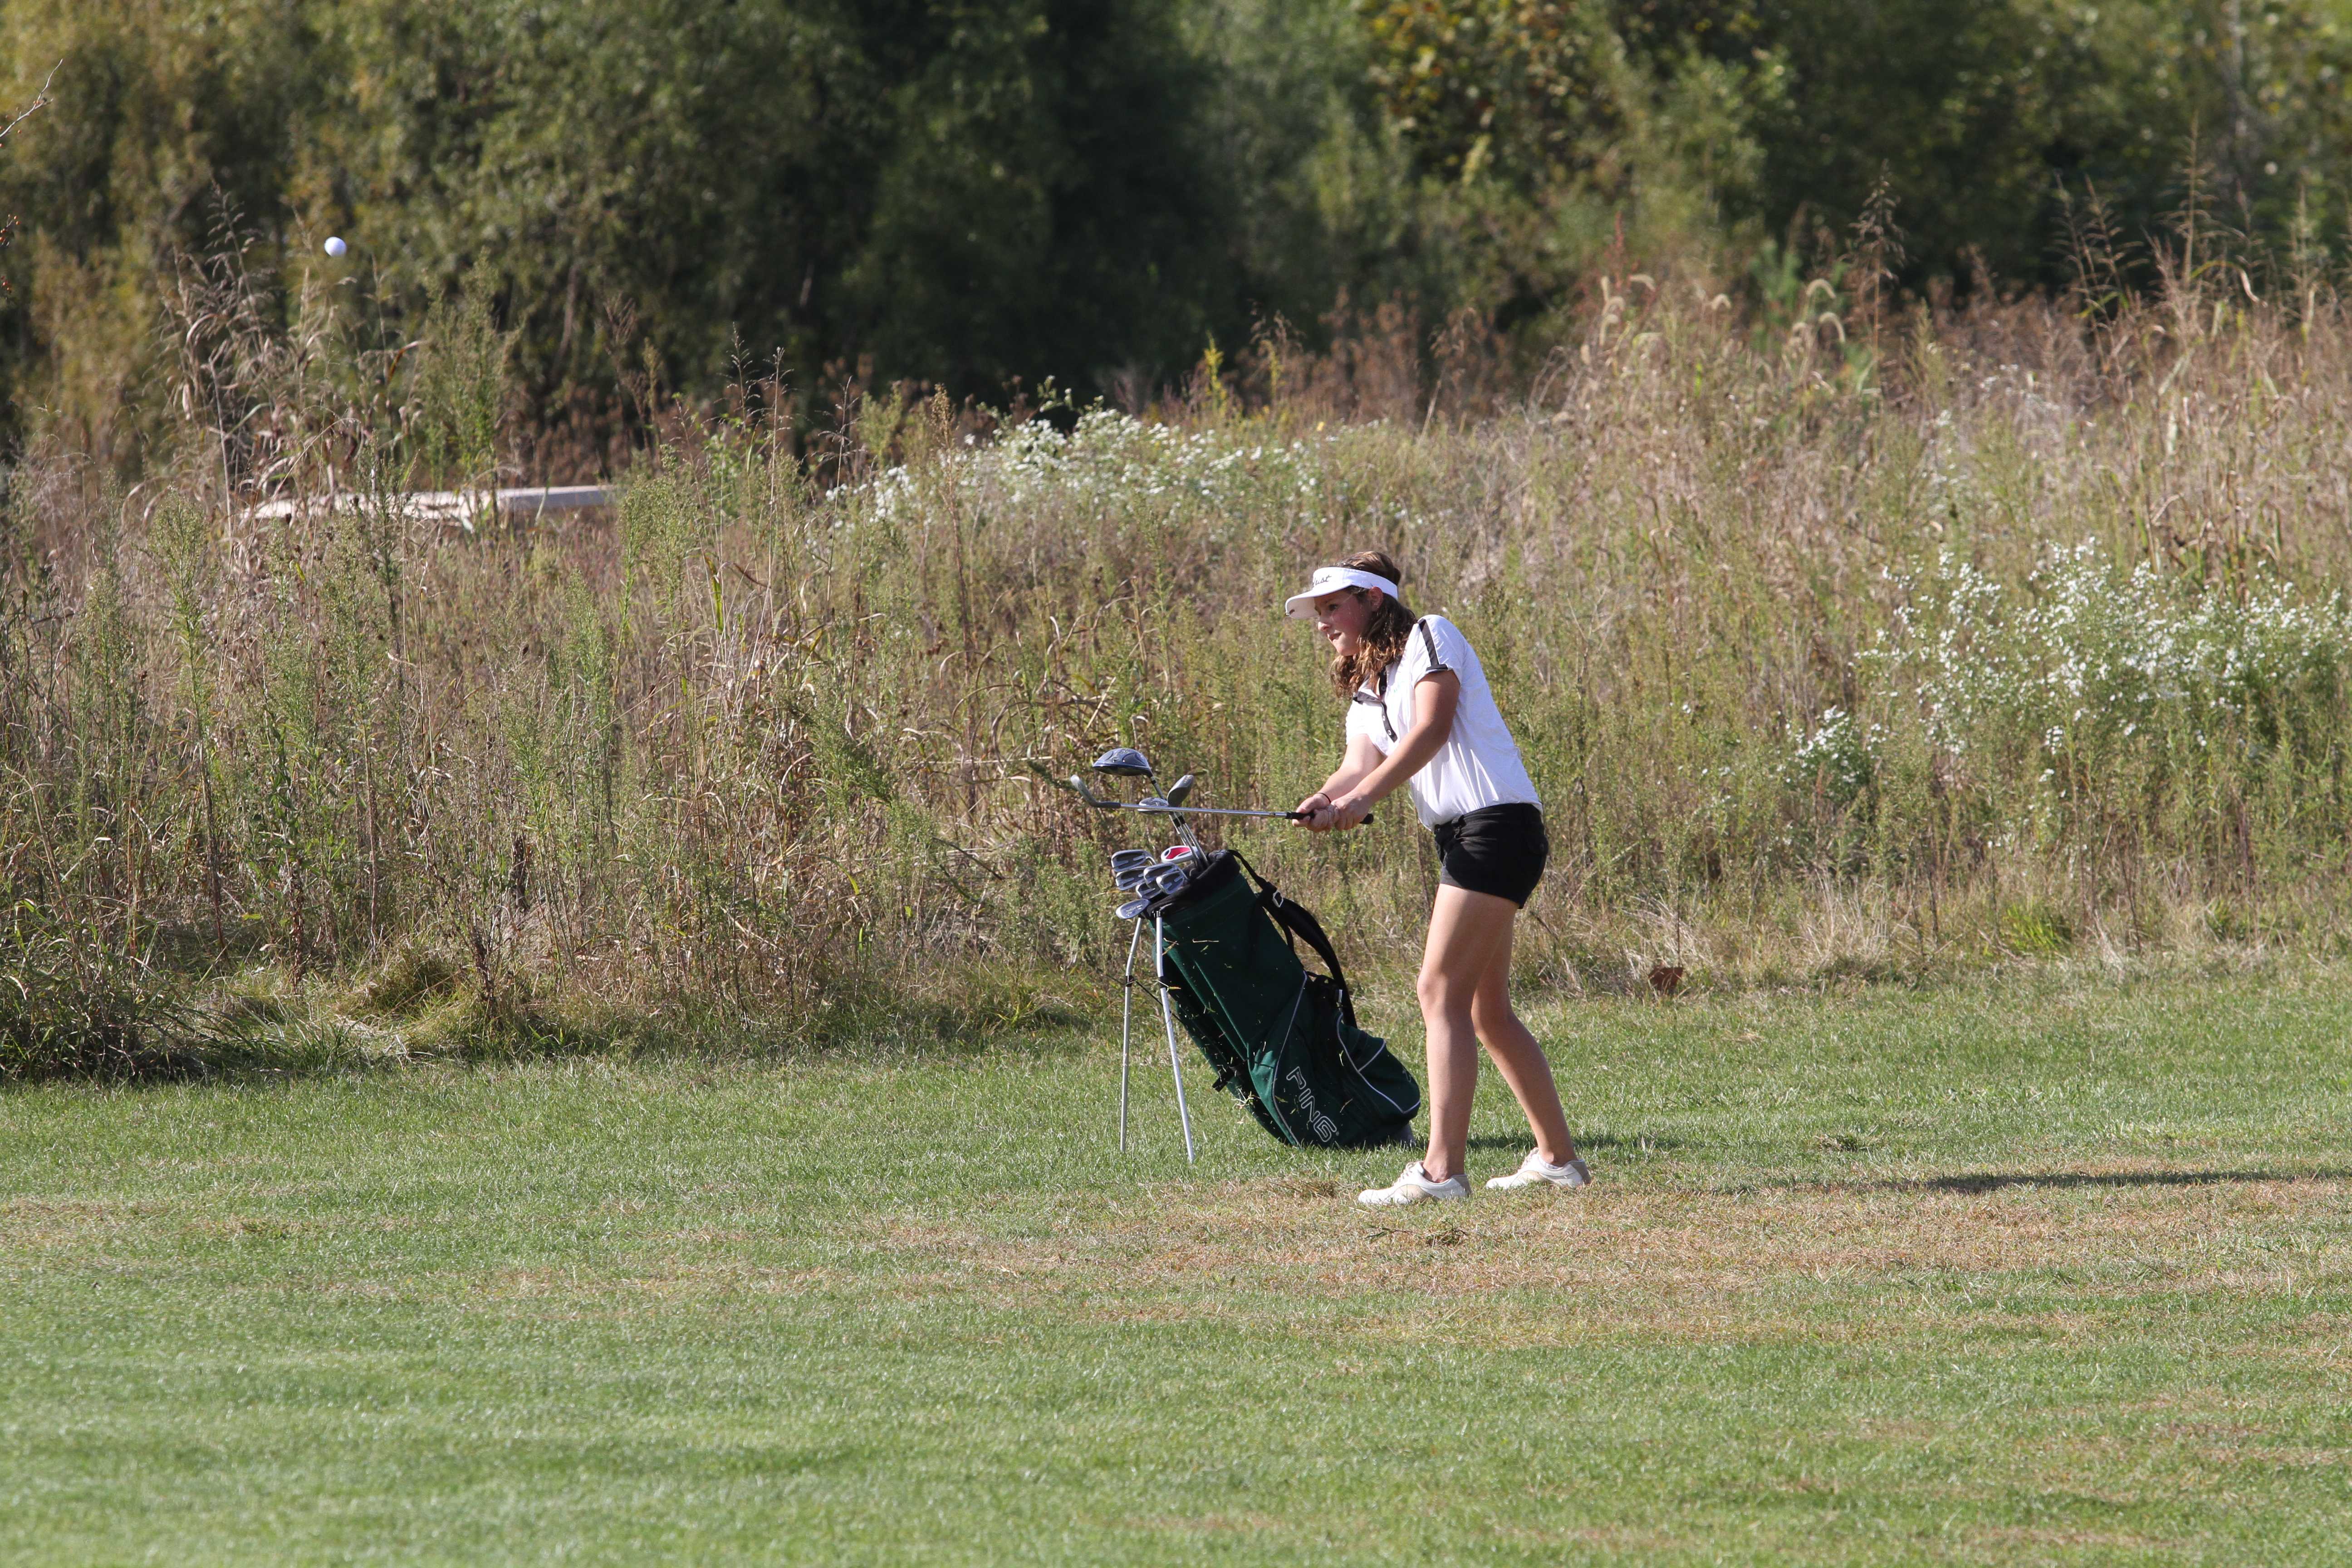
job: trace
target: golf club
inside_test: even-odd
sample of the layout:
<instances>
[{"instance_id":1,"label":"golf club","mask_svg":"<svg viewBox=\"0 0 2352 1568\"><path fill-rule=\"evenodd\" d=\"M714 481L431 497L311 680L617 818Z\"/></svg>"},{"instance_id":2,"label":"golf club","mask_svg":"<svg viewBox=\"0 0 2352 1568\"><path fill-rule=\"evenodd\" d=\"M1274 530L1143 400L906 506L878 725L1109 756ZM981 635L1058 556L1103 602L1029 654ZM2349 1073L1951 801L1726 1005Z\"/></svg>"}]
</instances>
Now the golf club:
<instances>
[{"instance_id":1,"label":"golf club","mask_svg":"<svg viewBox=\"0 0 2352 1568\"><path fill-rule=\"evenodd\" d=\"M1195 775L1188 773L1180 776L1164 799L1172 812L1180 811L1196 784ZM1198 847L1190 824L1182 815L1173 815L1171 820L1179 837L1184 844Z\"/></svg>"},{"instance_id":2,"label":"golf club","mask_svg":"<svg viewBox=\"0 0 2352 1568\"><path fill-rule=\"evenodd\" d=\"M1308 814L1293 811L1199 807L1187 805L1180 808L1164 801L1150 801L1136 804L1109 800L1097 795L1087 789L1080 776L1073 774L1064 785L1078 795L1087 804L1098 809L1124 810L1156 816L1191 816L1204 815L1252 818L1306 820ZM1364 820L1368 826L1373 819L1369 816Z\"/></svg>"},{"instance_id":3,"label":"golf club","mask_svg":"<svg viewBox=\"0 0 2352 1568\"><path fill-rule=\"evenodd\" d=\"M1150 851L1128 848L1112 851L1108 858L1115 883L1122 894L1136 894L1116 907L1116 917L1131 921L1134 927L1122 988L1118 1128L1120 1150L1128 1148L1133 986L1143 919L1154 920L1153 983L1160 994L1160 1008L1188 1164L1197 1158L1179 1057L1166 963L1166 934L1160 917L1190 884L1202 852L1187 827L1182 809L1196 783L1193 774L1181 775L1165 796L1150 795L1135 805L1097 795L1078 774L1070 776L1066 785L1089 805L1169 817L1179 841L1154 857ZM1105 752L1093 763L1095 772L1109 776L1153 779L1150 761L1138 749L1119 746ZM1213 815L1296 819L1297 813L1221 810ZM1026 765L1038 775L1053 781L1043 767L1031 761Z\"/></svg>"},{"instance_id":4,"label":"golf club","mask_svg":"<svg viewBox=\"0 0 2352 1568\"><path fill-rule=\"evenodd\" d=\"M1150 850L1137 848L1125 848L1113 852L1110 859L1114 883L1123 892L1134 892L1151 866L1157 863L1157 858Z\"/></svg>"}]
</instances>

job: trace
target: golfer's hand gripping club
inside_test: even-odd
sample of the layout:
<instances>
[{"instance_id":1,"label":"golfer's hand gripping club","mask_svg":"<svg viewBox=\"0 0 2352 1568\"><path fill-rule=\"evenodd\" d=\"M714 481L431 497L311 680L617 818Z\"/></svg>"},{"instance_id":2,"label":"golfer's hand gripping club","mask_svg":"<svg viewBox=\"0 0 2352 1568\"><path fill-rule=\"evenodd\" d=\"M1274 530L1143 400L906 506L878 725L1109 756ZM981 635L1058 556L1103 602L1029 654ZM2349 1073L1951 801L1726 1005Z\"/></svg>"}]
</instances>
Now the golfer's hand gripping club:
<instances>
[{"instance_id":1,"label":"golfer's hand gripping club","mask_svg":"<svg viewBox=\"0 0 2352 1568\"><path fill-rule=\"evenodd\" d=\"M1372 816L1370 804L1346 797L1337 800L1323 795L1320 806L1300 808L1297 815L1314 831L1342 831L1370 822Z\"/></svg>"}]
</instances>

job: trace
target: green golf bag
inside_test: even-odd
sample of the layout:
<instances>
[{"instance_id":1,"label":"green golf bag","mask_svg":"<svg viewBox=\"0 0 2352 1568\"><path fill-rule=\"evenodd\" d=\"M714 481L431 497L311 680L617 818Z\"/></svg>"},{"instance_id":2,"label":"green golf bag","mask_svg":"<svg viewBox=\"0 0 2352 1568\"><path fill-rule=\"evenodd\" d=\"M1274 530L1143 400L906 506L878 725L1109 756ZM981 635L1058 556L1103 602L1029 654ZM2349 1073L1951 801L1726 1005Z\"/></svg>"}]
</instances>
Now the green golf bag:
<instances>
[{"instance_id":1,"label":"green golf bag","mask_svg":"<svg viewBox=\"0 0 2352 1568\"><path fill-rule=\"evenodd\" d=\"M1164 980L1175 1016L1217 1073L1215 1086L1240 1100L1272 1135L1293 1147L1354 1147L1407 1142L1423 1098L1416 1078L1375 1037L1358 1026L1349 989L1332 944L1311 912L1285 897L1230 849L1211 856L1189 885L1156 910L1166 942ZM1307 971L1296 950L1301 942L1318 957L1327 973Z\"/></svg>"}]
</instances>

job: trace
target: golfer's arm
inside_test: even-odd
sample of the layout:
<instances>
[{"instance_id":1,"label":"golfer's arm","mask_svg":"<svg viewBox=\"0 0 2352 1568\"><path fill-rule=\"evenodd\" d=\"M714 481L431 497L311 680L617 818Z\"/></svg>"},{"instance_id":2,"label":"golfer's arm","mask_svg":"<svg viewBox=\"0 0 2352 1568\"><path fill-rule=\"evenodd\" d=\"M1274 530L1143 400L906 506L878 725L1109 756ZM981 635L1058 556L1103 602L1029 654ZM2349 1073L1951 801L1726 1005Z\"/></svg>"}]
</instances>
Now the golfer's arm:
<instances>
[{"instance_id":1,"label":"golfer's arm","mask_svg":"<svg viewBox=\"0 0 2352 1568\"><path fill-rule=\"evenodd\" d=\"M1336 800L1358 786L1360 781L1377 769L1381 761L1380 753L1368 737L1360 735L1350 740L1341 764L1325 782L1318 792L1327 801Z\"/></svg>"},{"instance_id":2,"label":"golfer's arm","mask_svg":"<svg viewBox=\"0 0 2352 1568\"><path fill-rule=\"evenodd\" d=\"M1408 782L1439 752L1451 733L1460 691L1459 676L1448 669L1424 677L1415 687L1416 719L1412 728L1379 765L1353 784L1349 793L1369 802L1380 799Z\"/></svg>"}]
</instances>

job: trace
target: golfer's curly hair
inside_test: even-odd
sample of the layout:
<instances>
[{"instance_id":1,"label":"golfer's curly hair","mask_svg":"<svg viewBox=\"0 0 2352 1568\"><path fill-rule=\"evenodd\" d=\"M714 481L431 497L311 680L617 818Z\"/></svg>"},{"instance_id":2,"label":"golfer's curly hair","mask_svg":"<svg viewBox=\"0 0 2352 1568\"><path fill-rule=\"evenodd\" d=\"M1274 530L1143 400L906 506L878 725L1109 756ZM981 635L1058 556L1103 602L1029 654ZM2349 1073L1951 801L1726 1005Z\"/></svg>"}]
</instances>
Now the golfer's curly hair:
<instances>
[{"instance_id":1,"label":"golfer's curly hair","mask_svg":"<svg viewBox=\"0 0 2352 1568\"><path fill-rule=\"evenodd\" d=\"M1369 683L1402 656L1416 617L1400 597L1385 597L1368 619L1360 648L1354 655L1335 658L1330 668L1335 689L1343 699L1351 699L1355 691ZM1371 573L1401 584L1402 573L1394 559L1383 551L1364 551L1349 555L1333 563L1347 568ZM1368 589L1349 589L1359 599L1367 595Z\"/></svg>"}]
</instances>

